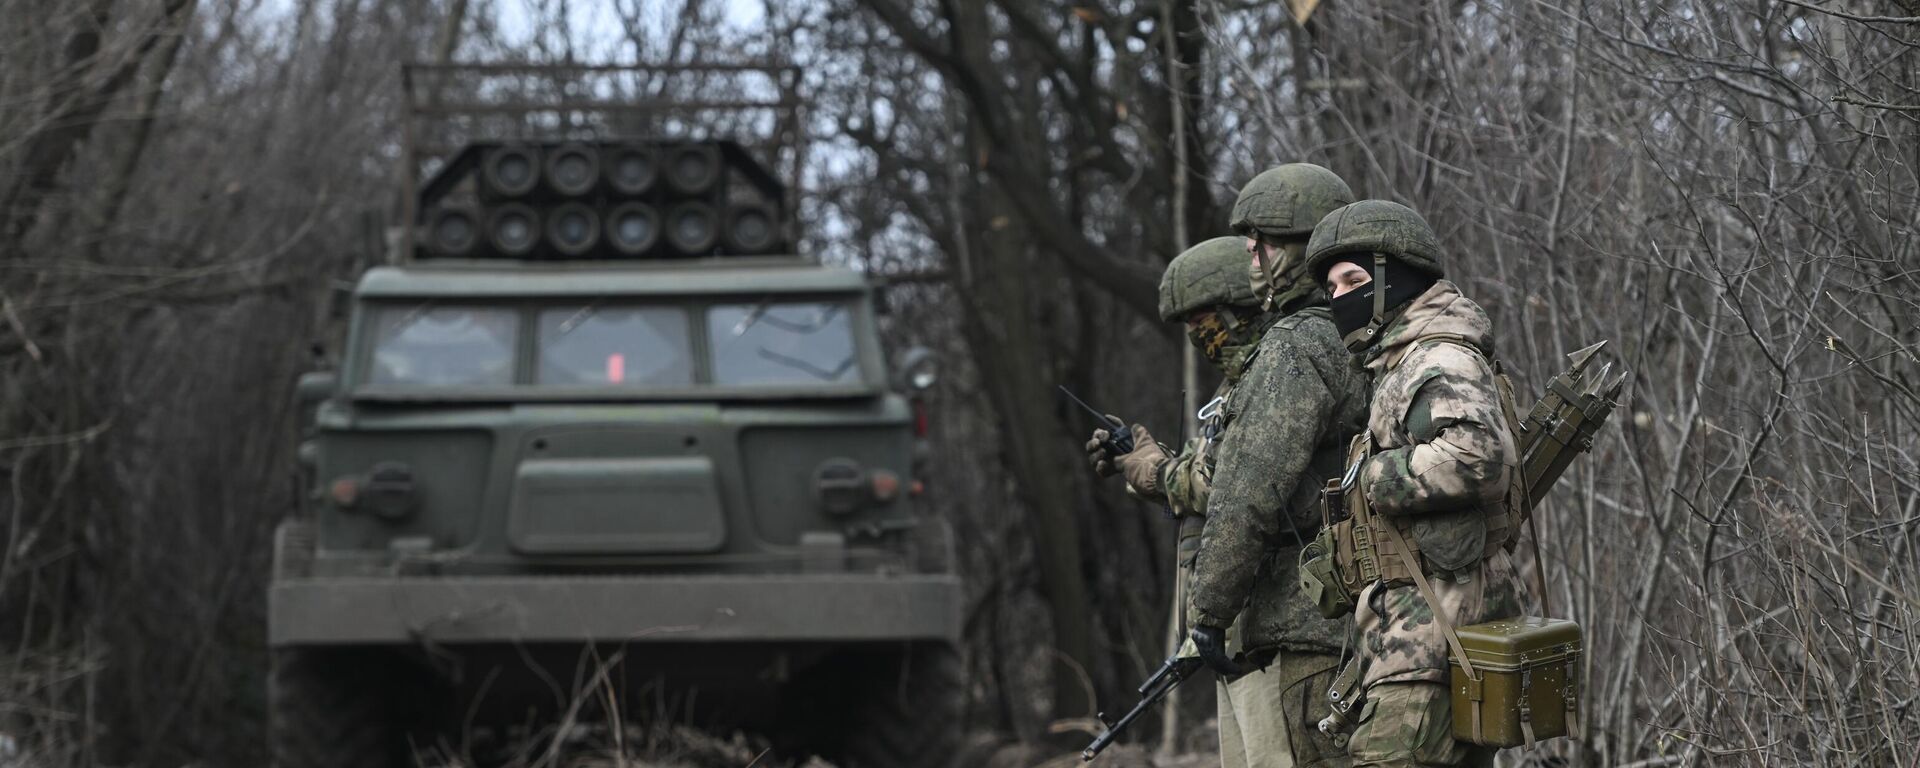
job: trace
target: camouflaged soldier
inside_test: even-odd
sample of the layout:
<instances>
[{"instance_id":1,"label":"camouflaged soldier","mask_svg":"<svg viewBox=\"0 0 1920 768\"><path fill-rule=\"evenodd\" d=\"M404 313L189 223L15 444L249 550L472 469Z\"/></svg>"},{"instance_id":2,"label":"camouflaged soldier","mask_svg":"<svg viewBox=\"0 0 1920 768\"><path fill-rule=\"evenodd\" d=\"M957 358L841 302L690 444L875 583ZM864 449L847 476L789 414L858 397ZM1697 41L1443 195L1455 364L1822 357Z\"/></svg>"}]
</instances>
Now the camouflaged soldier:
<instances>
[{"instance_id":1,"label":"camouflaged soldier","mask_svg":"<svg viewBox=\"0 0 1920 768\"><path fill-rule=\"evenodd\" d=\"M1453 739L1448 681L1449 638L1435 618L1436 603L1453 628L1521 614L1523 592L1505 552L1517 458L1509 411L1494 364L1492 328L1487 314L1443 277L1438 244L1428 224L1416 212L1393 202L1369 200L1342 207L1319 222L1307 250L1311 271L1330 289L1332 316L1349 348L1361 357L1374 379L1366 431L1348 458L1361 463L1353 490L1365 499L1364 519L1334 527L1337 539L1363 527L1371 535L1334 545L1334 551L1352 554L1341 562L1342 580L1358 586L1354 619L1358 632L1356 680L1362 693L1358 712L1348 715L1354 729L1348 746L1355 766L1491 765L1493 750ZM1369 584L1355 573L1378 574Z\"/></svg>"},{"instance_id":2,"label":"camouflaged soldier","mask_svg":"<svg viewBox=\"0 0 1920 768\"><path fill-rule=\"evenodd\" d=\"M1197 244L1170 261L1161 281L1159 309L1163 321L1185 323L1192 343L1225 377L1216 395L1228 392L1239 378L1260 334L1279 317L1263 312L1246 276L1245 253L1240 237L1218 237ZM1135 451L1119 457L1109 457L1101 444L1110 436L1106 429L1095 430L1086 447L1089 461L1099 475L1123 474L1131 495L1166 504L1178 522L1179 586L1183 592L1199 537L1213 469L1210 442L1201 436L1191 437L1177 456L1156 442L1145 427L1133 425Z\"/></svg>"},{"instance_id":3,"label":"camouflaged soldier","mask_svg":"<svg viewBox=\"0 0 1920 768\"><path fill-rule=\"evenodd\" d=\"M1210 405L1217 458L1204 526L1193 572L1188 617L1195 646L1226 682L1216 686L1223 766L1345 766L1344 752L1315 728L1320 712L1315 703L1336 669L1346 626L1321 617L1302 595L1294 573L1300 548L1314 537L1320 519L1315 501L1324 477L1339 470L1348 440L1360 427L1365 408L1363 376L1341 344L1320 291L1305 269L1304 251L1317 220L1353 198L1349 187L1330 170L1309 164L1288 164L1261 173L1244 186L1233 208L1230 225L1247 239L1241 268L1267 308L1279 316L1254 349L1238 384Z\"/></svg>"}]
</instances>

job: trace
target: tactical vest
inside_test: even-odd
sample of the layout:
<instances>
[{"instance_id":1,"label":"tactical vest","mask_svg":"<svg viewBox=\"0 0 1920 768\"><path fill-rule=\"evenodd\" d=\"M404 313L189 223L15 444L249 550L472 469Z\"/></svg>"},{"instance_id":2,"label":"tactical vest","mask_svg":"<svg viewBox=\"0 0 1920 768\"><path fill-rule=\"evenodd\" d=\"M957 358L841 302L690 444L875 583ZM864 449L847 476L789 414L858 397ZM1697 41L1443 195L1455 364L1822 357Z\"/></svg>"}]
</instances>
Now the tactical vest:
<instances>
[{"instance_id":1,"label":"tactical vest","mask_svg":"<svg viewBox=\"0 0 1920 768\"><path fill-rule=\"evenodd\" d=\"M1323 502L1323 522L1331 532L1327 539L1339 585L1349 603L1368 585L1378 581L1389 587L1414 583L1408 562L1419 563L1424 573L1431 576L1440 570L1422 554L1406 523L1373 512L1363 493L1352 492L1362 466L1377 449L1369 430L1356 435L1349 447L1346 476L1330 482ZM1523 474L1518 466L1512 468L1505 503L1485 505L1485 537L1480 562L1502 548L1510 549L1517 543L1520 519L1528 507ZM1498 363L1478 347L1457 334L1432 334L1415 339L1409 351L1430 343L1450 343L1465 347L1488 361L1494 373L1507 426L1513 435L1519 435L1519 425L1510 382ZM1403 547L1412 557L1401 556Z\"/></svg>"}]
</instances>

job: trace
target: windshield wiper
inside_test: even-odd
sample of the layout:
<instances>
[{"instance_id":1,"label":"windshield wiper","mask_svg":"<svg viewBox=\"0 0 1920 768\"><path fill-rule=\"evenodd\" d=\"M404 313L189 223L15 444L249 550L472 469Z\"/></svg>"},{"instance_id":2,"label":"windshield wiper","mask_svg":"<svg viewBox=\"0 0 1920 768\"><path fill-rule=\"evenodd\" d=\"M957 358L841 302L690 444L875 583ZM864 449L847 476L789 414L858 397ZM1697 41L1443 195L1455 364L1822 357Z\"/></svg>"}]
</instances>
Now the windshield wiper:
<instances>
[{"instance_id":1,"label":"windshield wiper","mask_svg":"<svg viewBox=\"0 0 1920 768\"><path fill-rule=\"evenodd\" d=\"M595 314L602 300L597 299L583 307L565 320L558 324L554 333L547 338L555 338L569 334L577 327Z\"/></svg>"},{"instance_id":2,"label":"windshield wiper","mask_svg":"<svg viewBox=\"0 0 1920 768\"><path fill-rule=\"evenodd\" d=\"M836 381L855 364L855 357L849 356L833 369L829 370L804 359L783 354L761 346L757 351L760 357L809 374L824 381Z\"/></svg>"},{"instance_id":3,"label":"windshield wiper","mask_svg":"<svg viewBox=\"0 0 1920 768\"><path fill-rule=\"evenodd\" d=\"M775 315L769 314L763 319L766 323L793 333L810 334L827 327L843 308L836 304L830 306L809 323L801 323L785 320Z\"/></svg>"},{"instance_id":4,"label":"windshield wiper","mask_svg":"<svg viewBox=\"0 0 1920 768\"><path fill-rule=\"evenodd\" d=\"M761 317L766 313L770 305L770 300L764 299L752 308L734 327L731 331L731 335L736 337L744 335L747 329L758 322Z\"/></svg>"}]
</instances>

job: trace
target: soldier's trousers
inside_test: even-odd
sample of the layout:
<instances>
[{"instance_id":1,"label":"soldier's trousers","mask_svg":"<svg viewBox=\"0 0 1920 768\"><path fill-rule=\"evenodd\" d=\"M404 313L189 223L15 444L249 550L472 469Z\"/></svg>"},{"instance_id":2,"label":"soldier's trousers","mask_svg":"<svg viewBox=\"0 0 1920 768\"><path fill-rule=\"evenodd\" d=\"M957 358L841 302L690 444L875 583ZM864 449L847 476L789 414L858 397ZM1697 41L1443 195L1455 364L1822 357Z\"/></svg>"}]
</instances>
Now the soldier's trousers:
<instances>
[{"instance_id":1,"label":"soldier's trousers","mask_svg":"<svg viewBox=\"0 0 1920 768\"><path fill-rule=\"evenodd\" d=\"M1317 730L1325 692L1340 662L1336 655L1282 652L1264 670L1253 672L1228 684L1216 683L1221 764L1223 768L1343 768L1349 764L1344 753Z\"/></svg>"},{"instance_id":2,"label":"soldier's trousers","mask_svg":"<svg viewBox=\"0 0 1920 768\"><path fill-rule=\"evenodd\" d=\"M1455 740L1452 735L1450 694L1445 684L1432 682L1377 683L1370 688L1348 745L1354 767L1411 768L1417 766L1430 766L1491 768L1495 750Z\"/></svg>"}]
</instances>

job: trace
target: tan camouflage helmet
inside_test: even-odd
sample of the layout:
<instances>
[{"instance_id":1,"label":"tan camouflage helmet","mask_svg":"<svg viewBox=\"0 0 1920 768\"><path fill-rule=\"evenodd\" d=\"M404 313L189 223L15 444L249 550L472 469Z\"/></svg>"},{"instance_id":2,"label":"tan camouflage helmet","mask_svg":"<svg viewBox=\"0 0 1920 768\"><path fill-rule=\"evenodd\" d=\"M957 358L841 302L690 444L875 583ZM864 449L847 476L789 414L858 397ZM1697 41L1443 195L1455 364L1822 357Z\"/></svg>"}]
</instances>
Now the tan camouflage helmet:
<instances>
[{"instance_id":1,"label":"tan camouflage helmet","mask_svg":"<svg viewBox=\"0 0 1920 768\"><path fill-rule=\"evenodd\" d=\"M1322 280L1333 264L1343 260L1360 260L1360 256L1338 258L1350 254L1385 254L1436 279L1444 278L1441 250L1433 230L1418 213L1401 204L1384 200L1364 200L1340 208L1330 213L1318 223L1307 246L1306 259L1312 279Z\"/></svg>"},{"instance_id":2,"label":"tan camouflage helmet","mask_svg":"<svg viewBox=\"0 0 1920 768\"><path fill-rule=\"evenodd\" d=\"M1246 276L1249 257L1241 237L1224 236L1210 239L1193 246L1172 260L1163 274L1159 294L1159 311L1163 321L1174 322L1197 310L1227 305L1251 305L1257 302Z\"/></svg>"}]
</instances>

